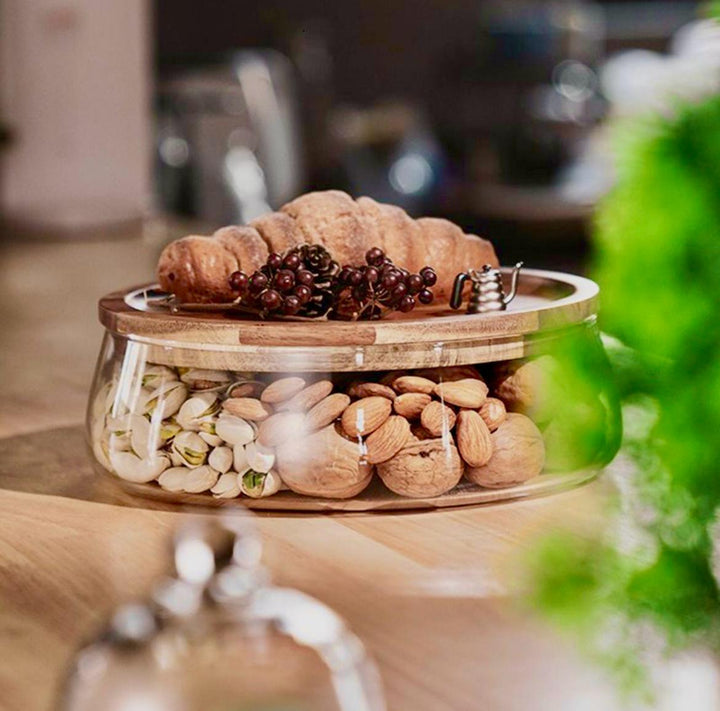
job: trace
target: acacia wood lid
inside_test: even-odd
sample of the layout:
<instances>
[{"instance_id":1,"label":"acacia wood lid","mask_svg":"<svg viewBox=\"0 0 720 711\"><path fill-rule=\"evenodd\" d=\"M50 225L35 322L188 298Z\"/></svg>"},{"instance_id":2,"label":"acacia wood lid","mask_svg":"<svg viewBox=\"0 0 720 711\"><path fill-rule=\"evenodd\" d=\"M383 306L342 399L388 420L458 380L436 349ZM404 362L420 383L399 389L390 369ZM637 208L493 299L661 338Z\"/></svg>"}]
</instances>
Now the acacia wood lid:
<instances>
[{"instance_id":1,"label":"acacia wood lid","mask_svg":"<svg viewBox=\"0 0 720 711\"><path fill-rule=\"evenodd\" d=\"M467 314L440 304L419 308L408 314L394 313L382 320L353 322L321 321L265 321L214 312L173 313L143 298L150 286L111 293L99 301L99 320L109 332L143 344L149 349L148 360L169 365L277 372L304 371L388 370L398 368L429 367L498 361L528 355L530 345L563 329L595 321L599 289L592 280L568 274L536 270L522 270L516 297L505 311L486 314Z\"/></svg>"}]
</instances>

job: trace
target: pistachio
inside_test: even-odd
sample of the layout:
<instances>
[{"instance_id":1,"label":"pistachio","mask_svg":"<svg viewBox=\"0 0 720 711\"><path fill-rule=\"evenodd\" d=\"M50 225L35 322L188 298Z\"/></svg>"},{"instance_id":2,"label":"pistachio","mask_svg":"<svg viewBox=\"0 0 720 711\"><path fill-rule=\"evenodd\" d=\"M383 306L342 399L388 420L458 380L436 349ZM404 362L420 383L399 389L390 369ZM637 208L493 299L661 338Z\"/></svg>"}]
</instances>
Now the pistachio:
<instances>
[{"instance_id":1,"label":"pistachio","mask_svg":"<svg viewBox=\"0 0 720 711\"><path fill-rule=\"evenodd\" d=\"M246 379L241 379L233 382L226 388L226 396L229 398L242 398L247 397L258 398L260 394L265 388L265 383L256 380Z\"/></svg>"},{"instance_id":2,"label":"pistachio","mask_svg":"<svg viewBox=\"0 0 720 711\"><path fill-rule=\"evenodd\" d=\"M239 478L236 472L231 472L227 473L221 474L216 483L210 490L215 498L229 499L238 497L241 493Z\"/></svg>"},{"instance_id":3,"label":"pistachio","mask_svg":"<svg viewBox=\"0 0 720 711\"><path fill-rule=\"evenodd\" d=\"M91 436L93 452L95 456L102 466L109 471L113 469L109 459L108 434L104 424L104 417L100 417L92 423Z\"/></svg>"},{"instance_id":4,"label":"pistachio","mask_svg":"<svg viewBox=\"0 0 720 711\"><path fill-rule=\"evenodd\" d=\"M113 414L119 415L127 412L140 415L145 414L145 409L147 401L150 397L153 391L145 388L133 389L127 393L123 391L119 392L113 405Z\"/></svg>"},{"instance_id":5,"label":"pistachio","mask_svg":"<svg viewBox=\"0 0 720 711\"><path fill-rule=\"evenodd\" d=\"M170 442L182 429L175 419L171 417L170 419L164 420L161 424L159 435L162 442L166 444Z\"/></svg>"},{"instance_id":6,"label":"pistachio","mask_svg":"<svg viewBox=\"0 0 720 711\"><path fill-rule=\"evenodd\" d=\"M218 370L193 369L184 370L180 376L180 380L187 385L190 390L195 392L202 391L218 391L226 387L231 380L230 376L227 372Z\"/></svg>"},{"instance_id":7,"label":"pistachio","mask_svg":"<svg viewBox=\"0 0 720 711\"><path fill-rule=\"evenodd\" d=\"M188 493L202 493L212 488L217 483L219 476L218 472L208 465L205 465L194 468L189 471L184 484L184 491Z\"/></svg>"},{"instance_id":8,"label":"pistachio","mask_svg":"<svg viewBox=\"0 0 720 711\"><path fill-rule=\"evenodd\" d=\"M177 413L187 396L187 389L183 384L177 381L168 381L160 384L155 390L153 390L145 400L142 410L142 414L146 415L157 416L160 420L164 420ZM159 411L159 415L154 414Z\"/></svg>"},{"instance_id":9,"label":"pistachio","mask_svg":"<svg viewBox=\"0 0 720 711\"><path fill-rule=\"evenodd\" d=\"M218 435L208 432L200 431L198 434L206 443L212 447L217 447L223 445L223 440Z\"/></svg>"},{"instance_id":10,"label":"pistachio","mask_svg":"<svg viewBox=\"0 0 720 711\"><path fill-rule=\"evenodd\" d=\"M108 398L114 386L113 381L108 381L100 387L93 400L90 410L90 416L93 422L103 418L107 414L109 413L111 408L108 405Z\"/></svg>"},{"instance_id":11,"label":"pistachio","mask_svg":"<svg viewBox=\"0 0 720 711\"><path fill-rule=\"evenodd\" d=\"M119 385L117 380L114 380L106 391L105 398L105 403L103 407L104 411L108 415L118 416L127 414L130 410L119 394Z\"/></svg>"},{"instance_id":12,"label":"pistachio","mask_svg":"<svg viewBox=\"0 0 720 711\"><path fill-rule=\"evenodd\" d=\"M233 447L233 468L238 472L243 472L250 468L249 467L245 445L238 444Z\"/></svg>"},{"instance_id":13,"label":"pistachio","mask_svg":"<svg viewBox=\"0 0 720 711\"><path fill-rule=\"evenodd\" d=\"M159 428L144 417L137 415L130 416L130 441L133 452L142 458L150 457L159 449L162 443L160 437Z\"/></svg>"},{"instance_id":14,"label":"pistachio","mask_svg":"<svg viewBox=\"0 0 720 711\"><path fill-rule=\"evenodd\" d=\"M127 414L122 416L116 416L108 415L106 419L106 425L109 432L118 435L129 434L131 427L130 421L131 415Z\"/></svg>"},{"instance_id":15,"label":"pistachio","mask_svg":"<svg viewBox=\"0 0 720 711\"><path fill-rule=\"evenodd\" d=\"M252 442L245 447L245 454L247 459L247 463L249 467L257 472L266 473L272 468L275 462L275 455L273 450L256 442Z\"/></svg>"},{"instance_id":16,"label":"pistachio","mask_svg":"<svg viewBox=\"0 0 720 711\"><path fill-rule=\"evenodd\" d=\"M223 440L231 445L244 445L252 442L255 438L256 434L255 430L251 424L245 420L239 417L225 413L222 413L217 419L215 426L215 433Z\"/></svg>"},{"instance_id":17,"label":"pistachio","mask_svg":"<svg viewBox=\"0 0 720 711\"><path fill-rule=\"evenodd\" d=\"M107 443L109 451L131 451L131 441L129 432L110 432L108 438Z\"/></svg>"},{"instance_id":18,"label":"pistachio","mask_svg":"<svg viewBox=\"0 0 720 711\"><path fill-rule=\"evenodd\" d=\"M154 480L168 467L170 463L167 457L163 455L156 454L148 458L142 459L131 452L115 452L111 451L109 455L110 461L115 472L120 478L136 483L146 483Z\"/></svg>"},{"instance_id":19,"label":"pistachio","mask_svg":"<svg viewBox=\"0 0 720 711\"><path fill-rule=\"evenodd\" d=\"M141 380L142 387L153 389L164 382L177 380L177 376L174 370L166 366L148 364L143 373Z\"/></svg>"},{"instance_id":20,"label":"pistachio","mask_svg":"<svg viewBox=\"0 0 720 711\"><path fill-rule=\"evenodd\" d=\"M205 421L201 425L198 433L201 438L211 446L214 447L221 446L223 442L222 438L217 434L216 427L217 421L215 418Z\"/></svg>"},{"instance_id":21,"label":"pistachio","mask_svg":"<svg viewBox=\"0 0 720 711\"><path fill-rule=\"evenodd\" d=\"M107 407L107 412L113 416L123 416L130 412L138 414L142 414L142 409L147 398L151 390L143 388L140 381L132 376L132 373L121 372L118 380L113 386L108 394Z\"/></svg>"},{"instance_id":22,"label":"pistachio","mask_svg":"<svg viewBox=\"0 0 720 711\"><path fill-rule=\"evenodd\" d=\"M162 488L172 492L180 492L184 491L185 482L190 471L187 467L181 466L166 469L158 478L158 483Z\"/></svg>"},{"instance_id":23,"label":"pistachio","mask_svg":"<svg viewBox=\"0 0 720 711\"><path fill-rule=\"evenodd\" d=\"M204 393L198 393L187 399L180 408L175 418L183 430L197 431L201 430L203 424L211 420L216 413L220 410L221 404L216 394L203 392Z\"/></svg>"},{"instance_id":24,"label":"pistachio","mask_svg":"<svg viewBox=\"0 0 720 711\"><path fill-rule=\"evenodd\" d=\"M249 497L254 498L261 498L273 495L279 491L282 485L282 481L279 475L275 471L259 472L251 469L239 476L241 492Z\"/></svg>"},{"instance_id":25,"label":"pistachio","mask_svg":"<svg viewBox=\"0 0 720 711\"><path fill-rule=\"evenodd\" d=\"M214 448L208 457L208 464L223 475L230 470L233 464L233 450L225 446L219 446Z\"/></svg>"},{"instance_id":26,"label":"pistachio","mask_svg":"<svg viewBox=\"0 0 720 711\"><path fill-rule=\"evenodd\" d=\"M199 437L197 433L184 431L175 437L172 444L172 454L173 464L191 467L198 467L204 464L209 447L207 443Z\"/></svg>"}]
</instances>

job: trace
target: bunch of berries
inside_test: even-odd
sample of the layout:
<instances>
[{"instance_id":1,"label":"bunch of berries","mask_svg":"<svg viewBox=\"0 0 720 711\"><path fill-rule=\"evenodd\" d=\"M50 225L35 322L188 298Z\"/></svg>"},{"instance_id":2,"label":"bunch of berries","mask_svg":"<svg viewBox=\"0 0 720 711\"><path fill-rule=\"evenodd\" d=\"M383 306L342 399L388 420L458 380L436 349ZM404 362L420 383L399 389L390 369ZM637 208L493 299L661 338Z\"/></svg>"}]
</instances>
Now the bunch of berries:
<instances>
[{"instance_id":1,"label":"bunch of berries","mask_svg":"<svg viewBox=\"0 0 720 711\"><path fill-rule=\"evenodd\" d=\"M335 304L336 317L349 319L366 318L377 318L382 314L383 309L396 310L406 313L413 310L418 302L429 305L433 300L433 294L429 287L436 283L437 277L433 269L426 266L417 274L411 274L407 270L393 264L380 248L369 249L365 256L367 264L359 267L346 266L338 273Z\"/></svg>"},{"instance_id":2,"label":"bunch of berries","mask_svg":"<svg viewBox=\"0 0 720 711\"><path fill-rule=\"evenodd\" d=\"M333 278L340 268L325 248L319 245L303 245L292 249L283 254L270 253L265 265L249 276L241 271L234 272L229 279L231 288L239 294L241 305L259 312L261 316L273 315L300 315L312 317L326 314L331 307Z\"/></svg>"},{"instance_id":3,"label":"bunch of berries","mask_svg":"<svg viewBox=\"0 0 720 711\"><path fill-rule=\"evenodd\" d=\"M348 320L380 318L384 310L411 311L417 303L428 304L434 299L430 287L436 283L437 277L432 267L424 267L419 274L412 274L392 263L379 248L371 248L366 255L366 265L339 267L327 250L319 245L303 245L292 249L282 255L275 253L270 254L265 265L251 275L236 270L230 277L230 287L238 293L238 303L263 317L279 315L313 317L326 316L330 318Z\"/></svg>"}]
</instances>

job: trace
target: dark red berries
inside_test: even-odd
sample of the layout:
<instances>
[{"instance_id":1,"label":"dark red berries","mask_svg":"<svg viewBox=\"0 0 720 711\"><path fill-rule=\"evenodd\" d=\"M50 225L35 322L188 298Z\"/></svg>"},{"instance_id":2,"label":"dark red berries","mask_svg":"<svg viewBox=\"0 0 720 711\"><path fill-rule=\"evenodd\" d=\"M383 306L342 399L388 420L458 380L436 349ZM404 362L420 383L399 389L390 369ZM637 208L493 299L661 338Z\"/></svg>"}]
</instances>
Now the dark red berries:
<instances>
[{"instance_id":1,"label":"dark red berries","mask_svg":"<svg viewBox=\"0 0 720 711\"><path fill-rule=\"evenodd\" d=\"M380 248L375 247L367 251L365 258L366 264L361 266L346 265L341 269L322 245L302 245L283 254L271 253L262 267L249 276L241 271L234 272L229 279L230 288L238 294L240 303L264 316L275 314L312 317L325 316L338 319L369 319L380 318L385 310L397 310L406 313L414 309L417 303L428 304L434 300L429 287L436 283L436 273L429 267L424 267L419 274L413 274L393 264Z\"/></svg>"}]
</instances>

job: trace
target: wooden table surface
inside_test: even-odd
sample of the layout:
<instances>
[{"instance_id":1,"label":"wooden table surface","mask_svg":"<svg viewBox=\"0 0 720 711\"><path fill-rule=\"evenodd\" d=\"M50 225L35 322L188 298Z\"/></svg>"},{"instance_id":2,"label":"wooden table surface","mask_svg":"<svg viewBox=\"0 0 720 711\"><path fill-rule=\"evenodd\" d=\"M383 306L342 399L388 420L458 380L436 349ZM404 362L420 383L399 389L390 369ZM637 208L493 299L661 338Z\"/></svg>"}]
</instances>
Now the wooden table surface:
<instances>
[{"instance_id":1,"label":"wooden table surface","mask_svg":"<svg viewBox=\"0 0 720 711\"><path fill-rule=\"evenodd\" d=\"M82 445L82 419L101 332L96 317L96 299L111 290L150 279L163 235L147 229L145 235L116 240L0 243L0 370L3 384L0 399L0 702L2 711L45 711L53 708L57 686L75 647L97 628L117 602L141 596L165 568L168 535L186 514L92 501L93 481ZM517 603L517 558L530 551L538 536L556 526L571 524L580 530L601 519L602 482L552 497L508 504L419 513L348 515L257 515L257 522L265 541L265 559L275 580L319 597L339 611L365 642L379 664L391 711L421 711L615 709L609 686L545 625L527 615Z\"/></svg>"}]
</instances>

